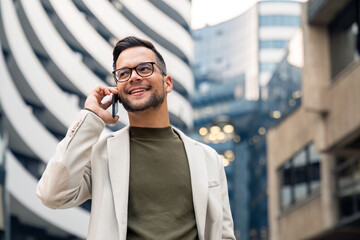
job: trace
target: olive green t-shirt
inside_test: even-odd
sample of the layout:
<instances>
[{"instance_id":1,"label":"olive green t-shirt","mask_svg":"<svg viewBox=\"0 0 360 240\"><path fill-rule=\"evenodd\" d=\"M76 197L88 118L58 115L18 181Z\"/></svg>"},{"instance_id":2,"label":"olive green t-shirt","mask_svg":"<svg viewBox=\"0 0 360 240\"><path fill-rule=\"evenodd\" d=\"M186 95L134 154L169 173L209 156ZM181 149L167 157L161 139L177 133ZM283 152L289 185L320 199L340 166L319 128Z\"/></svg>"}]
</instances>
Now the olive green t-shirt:
<instances>
[{"instance_id":1,"label":"olive green t-shirt","mask_svg":"<svg viewBox=\"0 0 360 240\"><path fill-rule=\"evenodd\" d=\"M187 157L183 143L179 137L171 127L161 128L148 128L130 127L130 172L127 239L130 240L137 239L158 240L187 239L191 240L198 239L195 218L192 195L190 172Z\"/></svg>"}]
</instances>

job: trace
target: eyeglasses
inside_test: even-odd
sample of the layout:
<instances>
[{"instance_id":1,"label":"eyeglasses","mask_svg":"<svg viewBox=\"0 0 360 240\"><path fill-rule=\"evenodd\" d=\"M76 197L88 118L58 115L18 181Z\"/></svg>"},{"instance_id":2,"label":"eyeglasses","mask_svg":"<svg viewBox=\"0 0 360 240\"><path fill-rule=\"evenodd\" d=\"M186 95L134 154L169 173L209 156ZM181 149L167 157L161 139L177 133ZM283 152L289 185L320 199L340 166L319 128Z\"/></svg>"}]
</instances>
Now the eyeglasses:
<instances>
[{"instance_id":1,"label":"eyeglasses","mask_svg":"<svg viewBox=\"0 0 360 240\"><path fill-rule=\"evenodd\" d=\"M156 65L164 76L166 75L164 71L154 62L143 62L132 68L131 68L126 67L118 69L112 72L116 83L120 82L121 83L125 82L129 80L132 74L133 70L134 69L139 76L143 77L147 77L153 74L154 70L154 65Z\"/></svg>"}]
</instances>

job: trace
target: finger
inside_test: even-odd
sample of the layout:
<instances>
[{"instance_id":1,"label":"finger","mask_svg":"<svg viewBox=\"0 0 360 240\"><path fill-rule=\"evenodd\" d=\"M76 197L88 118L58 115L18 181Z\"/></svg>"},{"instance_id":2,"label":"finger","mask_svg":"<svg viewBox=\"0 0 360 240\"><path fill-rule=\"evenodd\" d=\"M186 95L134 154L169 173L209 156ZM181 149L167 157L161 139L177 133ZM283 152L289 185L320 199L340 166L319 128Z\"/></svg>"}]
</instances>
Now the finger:
<instances>
[{"instance_id":1,"label":"finger","mask_svg":"<svg viewBox=\"0 0 360 240\"><path fill-rule=\"evenodd\" d=\"M99 86L94 89L94 93L100 96L103 96L104 94L104 87L100 86Z\"/></svg>"},{"instance_id":2,"label":"finger","mask_svg":"<svg viewBox=\"0 0 360 240\"><path fill-rule=\"evenodd\" d=\"M105 100L104 99L108 94L109 96L112 92L117 93L117 88L111 87L97 86L96 88L92 90L92 91L87 98L85 102L85 105L86 107L95 111L99 109L98 108L106 109L110 106L112 101L111 96L110 98ZM104 100L104 103L102 101Z\"/></svg>"},{"instance_id":3,"label":"finger","mask_svg":"<svg viewBox=\"0 0 360 240\"><path fill-rule=\"evenodd\" d=\"M111 116L106 119L105 123L108 124L114 124L118 121L119 117L117 114L114 118L112 117Z\"/></svg>"},{"instance_id":4,"label":"finger","mask_svg":"<svg viewBox=\"0 0 360 240\"><path fill-rule=\"evenodd\" d=\"M110 88L104 88L103 91L105 95L110 95L111 93L109 89Z\"/></svg>"},{"instance_id":5,"label":"finger","mask_svg":"<svg viewBox=\"0 0 360 240\"><path fill-rule=\"evenodd\" d=\"M98 87L92 91L92 95L96 97L99 102L100 99L100 102L105 95L102 88L100 86Z\"/></svg>"},{"instance_id":6,"label":"finger","mask_svg":"<svg viewBox=\"0 0 360 240\"><path fill-rule=\"evenodd\" d=\"M116 94L118 93L118 88L116 87L110 87L109 89L111 93Z\"/></svg>"},{"instance_id":7,"label":"finger","mask_svg":"<svg viewBox=\"0 0 360 240\"><path fill-rule=\"evenodd\" d=\"M115 94L119 93L118 92L118 91L117 87L109 87L105 89L106 95Z\"/></svg>"},{"instance_id":8,"label":"finger","mask_svg":"<svg viewBox=\"0 0 360 240\"><path fill-rule=\"evenodd\" d=\"M102 101L101 106L103 109L107 109L110 105L111 107L112 101L112 97L108 97L108 99L106 99L103 103Z\"/></svg>"},{"instance_id":9,"label":"finger","mask_svg":"<svg viewBox=\"0 0 360 240\"><path fill-rule=\"evenodd\" d=\"M113 92L115 92L118 90L116 89L112 89L111 87L107 87L99 86L98 87L94 89L93 94L97 99L99 103L100 104L101 104L100 102L102 101L105 96L109 95Z\"/></svg>"},{"instance_id":10,"label":"finger","mask_svg":"<svg viewBox=\"0 0 360 240\"><path fill-rule=\"evenodd\" d=\"M110 124L114 124L119 120L119 116L117 115L116 114L114 118L112 118L113 120L114 121Z\"/></svg>"}]
</instances>

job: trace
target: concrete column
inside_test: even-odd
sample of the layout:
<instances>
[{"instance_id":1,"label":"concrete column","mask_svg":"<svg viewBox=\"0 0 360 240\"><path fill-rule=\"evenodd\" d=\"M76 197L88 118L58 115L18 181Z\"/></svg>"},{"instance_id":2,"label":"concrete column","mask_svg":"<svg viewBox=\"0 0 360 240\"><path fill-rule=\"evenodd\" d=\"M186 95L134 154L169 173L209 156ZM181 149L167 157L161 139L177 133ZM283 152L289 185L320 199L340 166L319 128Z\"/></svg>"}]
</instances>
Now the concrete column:
<instances>
[{"instance_id":1,"label":"concrete column","mask_svg":"<svg viewBox=\"0 0 360 240\"><path fill-rule=\"evenodd\" d=\"M322 154L323 157L321 161L321 193L322 211L323 225L326 230L332 227L336 224L338 217L338 202L336 194L337 190L336 187L336 177L335 173L336 165L336 160L335 156L328 154Z\"/></svg>"}]
</instances>

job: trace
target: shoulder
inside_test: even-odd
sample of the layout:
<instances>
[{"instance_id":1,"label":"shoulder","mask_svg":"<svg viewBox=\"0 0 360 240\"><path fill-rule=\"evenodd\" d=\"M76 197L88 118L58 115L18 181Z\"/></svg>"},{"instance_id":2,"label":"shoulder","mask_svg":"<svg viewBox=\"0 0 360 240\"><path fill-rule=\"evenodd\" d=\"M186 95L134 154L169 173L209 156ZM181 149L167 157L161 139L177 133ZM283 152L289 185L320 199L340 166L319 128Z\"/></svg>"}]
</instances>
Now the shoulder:
<instances>
[{"instance_id":1,"label":"shoulder","mask_svg":"<svg viewBox=\"0 0 360 240\"><path fill-rule=\"evenodd\" d=\"M113 132L105 132L105 131L102 133L98 142L95 146L95 149L98 149L104 147L107 143L110 140L114 138L118 138L124 136L124 135L128 135L129 127L130 126L125 126L125 127L117 131Z\"/></svg>"}]
</instances>

